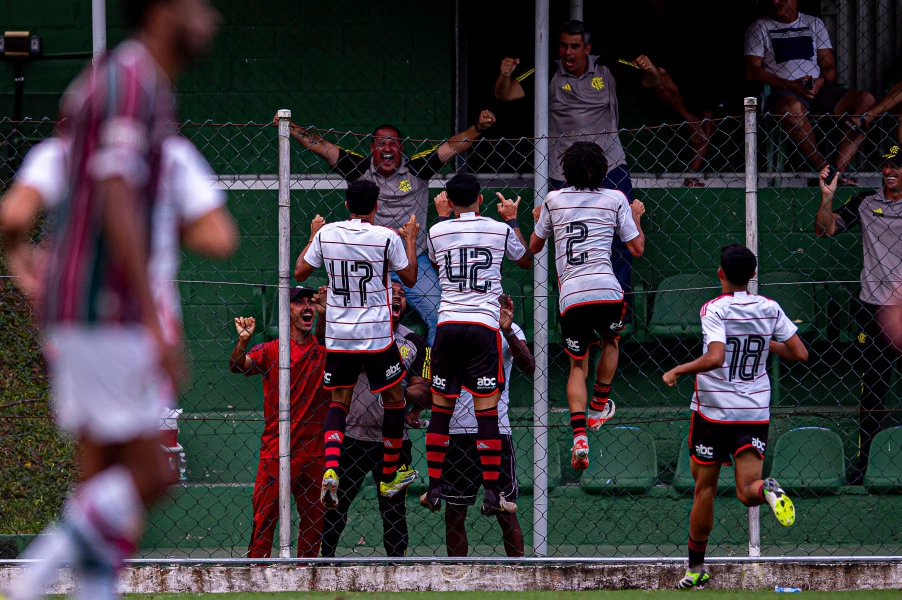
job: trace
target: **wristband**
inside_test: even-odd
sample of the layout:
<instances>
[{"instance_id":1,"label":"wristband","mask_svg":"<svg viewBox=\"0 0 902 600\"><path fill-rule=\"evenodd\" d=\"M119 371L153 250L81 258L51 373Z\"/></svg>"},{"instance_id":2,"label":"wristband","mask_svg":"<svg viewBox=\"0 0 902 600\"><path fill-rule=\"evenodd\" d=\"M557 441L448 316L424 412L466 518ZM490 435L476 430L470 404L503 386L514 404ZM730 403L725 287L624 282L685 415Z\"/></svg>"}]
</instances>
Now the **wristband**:
<instances>
[{"instance_id":1,"label":"wristband","mask_svg":"<svg viewBox=\"0 0 902 600\"><path fill-rule=\"evenodd\" d=\"M506 220L506 224L510 227L514 229L518 229L519 227L517 218L513 218Z\"/></svg>"},{"instance_id":2,"label":"wristband","mask_svg":"<svg viewBox=\"0 0 902 600\"><path fill-rule=\"evenodd\" d=\"M437 221L440 222L446 221L451 219L452 218L451 215L439 215Z\"/></svg>"},{"instance_id":3,"label":"wristband","mask_svg":"<svg viewBox=\"0 0 902 600\"><path fill-rule=\"evenodd\" d=\"M502 329L501 331L505 338L509 339L511 337L515 337L515 333L512 327L511 329L506 331Z\"/></svg>"}]
</instances>

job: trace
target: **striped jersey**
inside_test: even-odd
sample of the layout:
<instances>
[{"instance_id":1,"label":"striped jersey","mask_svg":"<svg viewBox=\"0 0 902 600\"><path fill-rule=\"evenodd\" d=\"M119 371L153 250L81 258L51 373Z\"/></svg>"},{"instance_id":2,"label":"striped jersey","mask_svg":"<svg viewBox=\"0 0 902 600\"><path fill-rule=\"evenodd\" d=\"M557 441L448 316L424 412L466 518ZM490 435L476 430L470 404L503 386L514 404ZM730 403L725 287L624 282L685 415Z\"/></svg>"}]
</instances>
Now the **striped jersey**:
<instances>
[{"instance_id":1,"label":"striped jersey","mask_svg":"<svg viewBox=\"0 0 902 600\"><path fill-rule=\"evenodd\" d=\"M154 224L148 267L152 290L164 331L171 341L181 338L181 305L179 291L176 281L181 260L180 235L183 228L225 204L225 193L213 187L214 173L204 158L192 143L179 135L172 135L165 140L162 147L161 182L157 190L152 217ZM42 142L30 150L16 175L17 184L33 188L40 194L45 206L52 212L58 209L65 198L70 145L63 139L54 137Z\"/></svg>"},{"instance_id":2,"label":"striped jersey","mask_svg":"<svg viewBox=\"0 0 902 600\"><path fill-rule=\"evenodd\" d=\"M155 225L151 216L160 176L162 142L174 131L174 105L170 81L142 43L130 39L120 44L93 67L89 65L68 88L61 103L61 117L71 123L71 149L66 196L57 210L52 228L53 244L49 260L45 316L47 323L75 322L82 323L135 323L141 320L139 305L125 274L110 254L102 227L103 208L98 189L101 182L119 178L137 192L136 208L148 253Z\"/></svg>"},{"instance_id":3,"label":"striped jersey","mask_svg":"<svg viewBox=\"0 0 902 600\"><path fill-rule=\"evenodd\" d=\"M326 316L326 349L333 351L373 352L383 350L394 342L391 318L391 291L390 272L406 268L408 263L403 240L392 230L357 218L324 225L316 234L304 257L305 261L313 267L324 267L327 272L329 285Z\"/></svg>"},{"instance_id":4,"label":"striped jersey","mask_svg":"<svg viewBox=\"0 0 902 600\"><path fill-rule=\"evenodd\" d=\"M516 261L525 255L526 249L508 225L472 212L462 214L457 218L440 222L430 228L427 239L427 246L430 260L437 265L441 290L441 299L438 324L449 322L482 324L495 330L499 328L502 261L505 256Z\"/></svg>"},{"instance_id":5,"label":"striped jersey","mask_svg":"<svg viewBox=\"0 0 902 600\"><path fill-rule=\"evenodd\" d=\"M629 242L640 235L626 198L621 191L604 189L593 191L570 187L548 193L533 233L544 240L554 235L554 252L560 294L559 307L561 315L570 307L582 304L623 300L623 291L613 272L611 261L611 248L614 236L618 235L623 242Z\"/></svg>"},{"instance_id":6,"label":"striped jersey","mask_svg":"<svg viewBox=\"0 0 902 600\"><path fill-rule=\"evenodd\" d=\"M472 394L467 389L462 389L455 405L450 424L449 433L453 435L469 433L476 434L478 429L476 420L474 403ZM501 352L503 364L505 385L500 397L498 407L499 430L502 435L511 435L512 431L509 418L509 410L510 378L513 362L513 355L507 339L501 335ZM515 336L526 343L524 331L514 322L511 327Z\"/></svg>"},{"instance_id":7,"label":"striped jersey","mask_svg":"<svg viewBox=\"0 0 902 600\"><path fill-rule=\"evenodd\" d=\"M725 358L722 366L711 371L697 374L691 409L698 412L708 420L729 423L768 422L771 387L766 369L770 341L785 342L797 333L797 328L776 302L766 297L740 292L722 295L704 304L700 312L705 353L712 342L725 343Z\"/></svg>"}]
</instances>

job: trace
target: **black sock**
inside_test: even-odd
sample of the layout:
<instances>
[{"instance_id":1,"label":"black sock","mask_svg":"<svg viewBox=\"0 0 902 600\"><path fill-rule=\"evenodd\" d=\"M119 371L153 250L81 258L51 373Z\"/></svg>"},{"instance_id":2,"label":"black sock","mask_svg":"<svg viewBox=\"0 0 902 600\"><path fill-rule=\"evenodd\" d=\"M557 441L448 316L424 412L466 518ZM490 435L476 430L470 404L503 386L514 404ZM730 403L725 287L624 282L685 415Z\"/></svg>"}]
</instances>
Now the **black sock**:
<instances>
[{"instance_id":1,"label":"black sock","mask_svg":"<svg viewBox=\"0 0 902 600\"><path fill-rule=\"evenodd\" d=\"M703 566L708 541L698 542L689 537L688 542L688 555L689 569L693 570L699 567Z\"/></svg>"}]
</instances>

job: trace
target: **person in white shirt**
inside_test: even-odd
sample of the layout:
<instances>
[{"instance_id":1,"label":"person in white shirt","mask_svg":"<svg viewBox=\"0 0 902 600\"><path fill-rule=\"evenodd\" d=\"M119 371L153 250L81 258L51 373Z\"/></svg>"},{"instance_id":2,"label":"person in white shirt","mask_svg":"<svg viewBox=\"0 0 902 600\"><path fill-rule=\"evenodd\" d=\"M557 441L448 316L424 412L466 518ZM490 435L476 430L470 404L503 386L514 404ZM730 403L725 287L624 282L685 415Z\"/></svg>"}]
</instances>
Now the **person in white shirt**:
<instances>
[{"instance_id":1,"label":"person in white shirt","mask_svg":"<svg viewBox=\"0 0 902 600\"><path fill-rule=\"evenodd\" d=\"M623 329L626 304L623 290L611 267L612 241L618 237L633 256L638 257L644 253L645 237L638 222L645 209L643 203L635 199L630 205L622 192L601 188L607 169L607 162L603 150L593 142L576 142L565 152L562 162L567 187L549 193L542 205L533 210L536 225L530 241L530 251L539 252L549 237L554 236L554 251L560 291L559 306L564 349L570 357L570 373L566 389L573 432L572 465L575 470L585 470L589 464L589 448L586 427L594 431L614 415L615 405L609 396L619 357L619 332ZM603 346L596 368L596 380L588 414L586 381L589 374L589 348L599 343Z\"/></svg>"},{"instance_id":2,"label":"person in white shirt","mask_svg":"<svg viewBox=\"0 0 902 600\"><path fill-rule=\"evenodd\" d=\"M866 91L849 89L838 84L835 60L830 39L824 24L819 18L797 12L797 0L770 0L769 15L756 20L747 29L745 41L745 79L772 87L765 108L773 114L782 116L782 124L788 135L816 172L828 165L828 161L820 154L808 114L843 116L862 114L875 104L875 97ZM864 138L864 132L860 128L846 126L845 135L837 150L836 156L830 164L836 172L844 172Z\"/></svg>"},{"instance_id":3,"label":"person in white shirt","mask_svg":"<svg viewBox=\"0 0 902 600\"><path fill-rule=\"evenodd\" d=\"M501 456L501 442L498 421L498 406L505 379L501 355L501 337L499 332L502 262L506 256L522 268L532 267L532 255L526 248L517 221L519 198L514 202L502 198L497 210L507 224L477 214L482 201L479 184L474 175L463 173L453 177L446 185L446 193L457 218L437 223L428 231L427 244L429 256L439 274L442 295L439 311L439 320L432 356L432 416L426 435L429 488L419 501L433 512L440 508L442 492L442 472L449 441L449 427L457 399L464 389L473 395L478 432L476 445L482 467L485 492L482 512L487 515L502 512L516 512L516 504L505 499L499 491L498 479Z\"/></svg>"},{"instance_id":4,"label":"person in white shirt","mask_svg":"<svg viewBox=\"0 0 902 600\"><path fill-rule=\"evenodd\" d=\"M689 588L704 585L710 578L704 567L704 558L709 536L714 524L714 505L721 465L735 464L737 498L747 507L769 504L780 523L788 528L795 522L795 508L774 478L762 479L763 460L768 439L770 395L770 384L766 368L768 356L771 352L786 360L807 361L808 351L797 334L797 328L774 300L747 293L748 283L755 273L758 261L750 249L731 243L722 249L720 267L717 274L723 294L701 306L704 351L700 358L677 366L663 375L664 382L672 388L680 375L696 374L695 389L691 403L692 415L688 442L691 455L691 472L696 484L690 520L688 548L689 568L678 587Z\"/></svg>"},{"instance_id":5,"label":"person in white shirt","mask_svg":"<svg viewBox=\"0 0 902 600\"><path fill-rule=\"evenodd\" d=\"M469 548L466 526L467 508L475 504L477 493L482 482L482 470L479 463L477 444L478 427L472 394L463 390L455 406L449 430L450 436L447 458L442 481L442 496L447 504L445 515L447 556L467 556ZM527 345L524 332L513 320L513 302L508 295L501 298L501 312L500 329L502 333L501 351L507 384L502 392L498 408L498 418L502 444L498 487L499 493L513 503L519 494L511 426L508 414L509 408L510 373L514 363L527 376L535 372L535 360ZM512 557L524 556L523 534L515 513L497 512L496 517L500 527L506 555Z\"/></svg>"},{"instance_id":6,"label":"person in white shirt","mask_svg":"<svg viewBox=\"0 0 902 600\"><path fill-rule=\"evenodd\" d=\"M318 214L311 224L311 238L296 260L295 278L302 283L319 267L324 267L329 276L326 318L326 362L322 387L332 391L332 400L324 427L326 470L323 477L321 500L327 509L338 507L339 463L348 411L361 370L365 370L372 393L381 393L384 409L382 428L383 465L379 491L382 496L391 497L404 490L415 480L417 473L410 469L399 469L405 413L402 381L407 373L394 336L391 314L391 271L395 271L405 286L413 286L417 277L416 237L420 228L413 214L399 232L373 224L378 206L379 187L371 181L358 180L347 185L346 203L351 219L329 224Z\"/></svg>"}]
</instances>

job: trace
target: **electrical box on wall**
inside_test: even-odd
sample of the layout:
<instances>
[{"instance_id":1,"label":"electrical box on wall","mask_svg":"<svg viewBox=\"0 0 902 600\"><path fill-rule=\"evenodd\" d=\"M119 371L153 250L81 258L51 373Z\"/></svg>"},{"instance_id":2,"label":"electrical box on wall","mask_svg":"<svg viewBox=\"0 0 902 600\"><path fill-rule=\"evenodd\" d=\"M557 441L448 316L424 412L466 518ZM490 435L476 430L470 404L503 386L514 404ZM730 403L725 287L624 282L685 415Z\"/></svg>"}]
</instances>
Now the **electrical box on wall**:
<instances>
[{"instance_id":1,"label":"electrical box on wall","mask_svg":"<svg viewBox=\"0 0 902 600\"><path fill-rule=\"evenodd\" d=\"M0 38L0 55L4 58L22 58L41 54L41 42L40 37L36 35L32 35L27 31L6 31Z\"/></svg>"}]
</instances>

